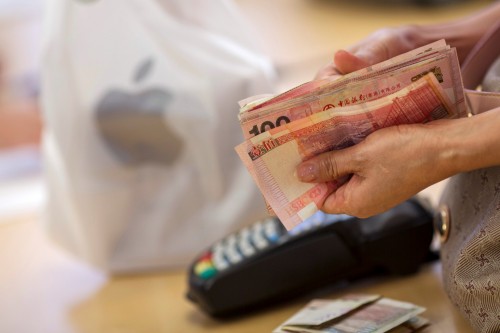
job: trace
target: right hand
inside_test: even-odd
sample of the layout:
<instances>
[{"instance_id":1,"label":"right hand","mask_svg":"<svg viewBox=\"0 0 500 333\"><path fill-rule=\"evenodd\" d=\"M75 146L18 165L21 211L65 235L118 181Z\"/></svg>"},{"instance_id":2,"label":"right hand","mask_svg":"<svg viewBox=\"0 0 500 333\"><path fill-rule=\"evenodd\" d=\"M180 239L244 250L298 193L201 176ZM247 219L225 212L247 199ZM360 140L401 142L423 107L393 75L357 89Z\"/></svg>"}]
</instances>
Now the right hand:
<instances>
[{"instance_id":1,"label":"right hand","mask_svg":"<svg viewBox=\"0 0 500 333\"><path fill-rule=\"evenodd\" d=\"M335 53L333 62L328 64L318 71L315 79L321 79L333 76L341 76L383 61L421 46L417 41L418 34L415 26L402 26L395 28L386 28L376 31L366 38L345 50L340 50Z\"/></svg>"},{"instance_id":2,"label":"right hand","mask_svg":"<svg viewBox=\"0 0 500 333\"><path fill-rule=\"evenodd\" d=\"M455 157L457 155L454 143L458 141L464 126L459 125L468 121L447 119L427 123L395 126L381 129L370 134L366 139L355 145L344 149L327 152L316 156L298 165L296 173L300 181L311 183L321 183L344 179L349 175L349 179L327 197L320 209L326 213L335 214L346 214L364 218L378 214L391 208L429 186L456 173L460 165ZM453 143L448 146L448 141Z\"/></svg>"}]
</instances>

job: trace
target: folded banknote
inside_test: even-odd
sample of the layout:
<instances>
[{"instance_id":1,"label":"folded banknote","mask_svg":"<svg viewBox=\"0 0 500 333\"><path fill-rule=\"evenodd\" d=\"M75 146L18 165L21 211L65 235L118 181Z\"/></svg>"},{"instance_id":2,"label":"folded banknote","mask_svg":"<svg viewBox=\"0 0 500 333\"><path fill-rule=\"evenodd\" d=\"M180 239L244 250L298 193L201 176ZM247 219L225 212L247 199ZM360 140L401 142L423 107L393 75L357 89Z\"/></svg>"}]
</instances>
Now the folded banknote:
<instances>
[{"instance_id":1,"label":"folded banknote","mask_svg":"<svg viewBox=\"0 0 500 333\"><path fill-rule=\"evenodd\" d=\"M429 323L426 319L417 316L426 310L425 308L409 303L381 297L377 295L348 295L342 298L334 300L328 300L320 299L312 301L297 313L274 330L273 333L297 332L304 333L348 333L367 332L376 333L391 332L391 333L416 331Z\"/></svg>"}]
</instances>

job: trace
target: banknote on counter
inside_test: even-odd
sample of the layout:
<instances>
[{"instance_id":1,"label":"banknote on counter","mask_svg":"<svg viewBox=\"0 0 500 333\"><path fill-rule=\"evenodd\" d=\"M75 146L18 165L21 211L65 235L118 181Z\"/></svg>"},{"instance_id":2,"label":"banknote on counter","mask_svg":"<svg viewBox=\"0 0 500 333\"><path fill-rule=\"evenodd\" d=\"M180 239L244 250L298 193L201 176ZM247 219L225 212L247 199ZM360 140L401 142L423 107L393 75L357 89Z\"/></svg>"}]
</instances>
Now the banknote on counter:
<instances>
[{"instance_id":1,"label":"banknote on counter","mask_svg":"<svg viewBox=\"0 0 500 333\"><path fill-rule=\"evenodd\" d=\"M299 163L324 152L348 147L356 144L378 129L396 125L428 122L437 119L458 117L466 114L462 83L456 51L442 40L337 79L324 79L309 82L276 96L260 95L240 102L239 120L246 140L235 148L237 152L258 186L271 209L280 219L287 229L291 229L316 212L327 197L342 184L342 180L319 184L302 183L294 175L295 168Z\"/></svg>"},{"instance_id":2,"label":"banknote on counter","mask_svg":"<svg viewBox=\"0 0 500 333\"><path fill-rule=\"evenodd\" d=\"M301 310L274 330L273 333L299 332L304 333L319 333L323 332L338 333L354 333L358 332L369 333L378 333L389 332L394 333L413 332L428 324L427 319L417 316L426 310L424 308L410 303L393 300L376 295L348 295L342 298L333 300L316 299L312 301Z\"/></svg>"}]
</instances>

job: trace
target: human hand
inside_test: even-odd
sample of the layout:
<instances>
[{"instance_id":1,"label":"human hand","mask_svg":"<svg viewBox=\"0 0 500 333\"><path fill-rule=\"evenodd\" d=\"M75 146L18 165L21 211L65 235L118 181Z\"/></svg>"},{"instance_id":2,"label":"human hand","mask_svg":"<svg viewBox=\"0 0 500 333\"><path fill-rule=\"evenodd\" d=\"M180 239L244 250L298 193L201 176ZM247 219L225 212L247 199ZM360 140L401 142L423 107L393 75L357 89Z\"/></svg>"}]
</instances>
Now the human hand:
<instances>
[{"instance_id":1,"label":"human hand","mask_svg":"<svg viewBox=\"0 0 500 333\"><path fill-rule=\"evenodd\" d=\"M452 138L460 136L460 132L449 129L451 120L441 120L426 124L404 125L391 127L379 130L368 136L365 140L354 146L341 150L327 152L312 158L300 164L297 168L297 175L301 181L318 183L341 179L350 176L347 181L327 197L321 208L324 212L335 214L343 213L360 217L367 217L383 212L409 198L430 185L448 177L457 172L456 167L451 161L454 157L447 148L446 143L452 141L443 137L443 133Z\"/></svg>"},{"instance_id":2,"label":"human hand","mask_svg":"<svg viewBox=\"0 0 500 333\"><path fill-rule=\"evenodd\" d=\"M318 71L315 79L320 79L333 76L341 76L369 66L386 60L398 55L409 51L419 46L418 29L414 26L403 26L395 28L385 28L377 31L361 41L345 50L339 50L334 55L334 60Z\"/></svg>"},{"instance_id":3,"label":"human hand","mask_svg":"<svg viewBox=\"0 0 500 333\"><path fill-rule=\"evenodd\" d=\"M477 42L493 25L497 24L500 13L500 1L488 7L465 17L449 22L427 25L410 25L380 29L354 45L349 47L344 51L337 51L332 62L323 67L317 74L315 78L320 79L332 76L341 76L391 58L437 40L444 39L452 47L456 47L460 62L464 61L466 57Z\"/></svg>"}]
</instances>

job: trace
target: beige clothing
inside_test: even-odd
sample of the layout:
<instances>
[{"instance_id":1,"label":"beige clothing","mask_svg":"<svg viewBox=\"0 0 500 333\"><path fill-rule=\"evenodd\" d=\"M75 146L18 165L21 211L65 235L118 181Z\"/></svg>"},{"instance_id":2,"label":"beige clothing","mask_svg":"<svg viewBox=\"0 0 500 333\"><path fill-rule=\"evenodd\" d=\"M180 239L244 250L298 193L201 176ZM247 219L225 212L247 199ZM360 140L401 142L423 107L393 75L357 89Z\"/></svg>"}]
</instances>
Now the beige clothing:
<instances>
[{"instance_id":1,"label":"beige clothing","mask_svg":"<svg viewBox=\"0 0 500 333\"><path fill-rule=\"evenodd\" d=\"M500 332L500 166L483 169L457 175L451 179L442 197L441 205L449 208L449 237L442 247L442 256L445 288L451 300L468 320L476 331L485 333ZM482 83L482 91L500 92L500 56L489 69ZM497 98L498 106L500 106L500 98ZM495 155L500 152L490 152Z\"/></svg>"}]
</instances>

